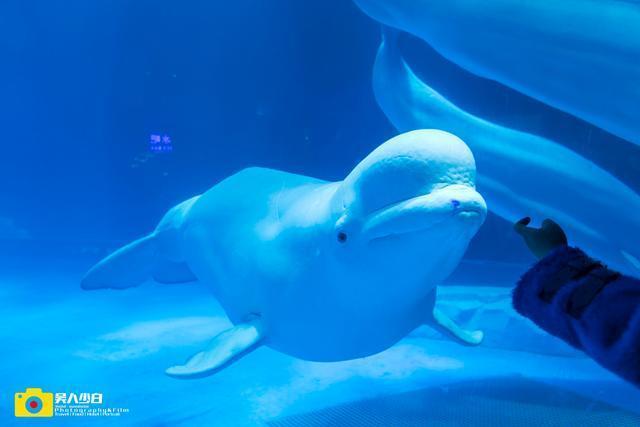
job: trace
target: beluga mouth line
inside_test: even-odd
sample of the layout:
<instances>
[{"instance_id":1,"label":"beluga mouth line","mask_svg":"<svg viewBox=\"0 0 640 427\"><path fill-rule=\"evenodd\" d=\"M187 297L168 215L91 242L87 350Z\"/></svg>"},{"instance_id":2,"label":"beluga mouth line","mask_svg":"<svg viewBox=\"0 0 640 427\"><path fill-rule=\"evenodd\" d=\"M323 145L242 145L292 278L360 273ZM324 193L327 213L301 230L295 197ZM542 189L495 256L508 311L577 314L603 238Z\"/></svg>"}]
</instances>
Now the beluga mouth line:
<instances>
[{"instance_id":1,"label":"beluga mouth line","mask_svg":"<svg viewBox=\"0 0 640 427\"><path fill-rule=\"evenodd\" d=\"M484 212L486 212L486 205L480 197L462 202L459 193L456 198L446 197L437 197L441 194L437 193L430 193L412 198L387 206L368 215L363 227L363 232L371 240L389 236L421 231L435 226L453 216L466 216L475 214L484 221ZM448 190L448 186L443 188Z\"/></svg>"}]
</instances>

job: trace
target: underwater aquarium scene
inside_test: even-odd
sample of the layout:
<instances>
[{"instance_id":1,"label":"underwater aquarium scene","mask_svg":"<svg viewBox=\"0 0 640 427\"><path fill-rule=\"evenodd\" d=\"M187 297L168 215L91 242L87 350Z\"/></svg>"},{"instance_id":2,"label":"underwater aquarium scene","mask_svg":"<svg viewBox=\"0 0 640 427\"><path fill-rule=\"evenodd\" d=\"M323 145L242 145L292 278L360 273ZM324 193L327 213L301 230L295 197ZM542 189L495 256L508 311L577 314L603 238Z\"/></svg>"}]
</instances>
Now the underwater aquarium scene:
<instances>
[{"instance_id":1,"label":"underwater aquarium scene","mask_svg":"<svg viewBox=\"0 0 640 427\"><path fill-rule=\"evenodd\" d=\"M369 427L640 427L640 0L323 0L220 1L216 0L1 0L0 5L0 125L0 426Z\"/></svg>"}]
</instances>

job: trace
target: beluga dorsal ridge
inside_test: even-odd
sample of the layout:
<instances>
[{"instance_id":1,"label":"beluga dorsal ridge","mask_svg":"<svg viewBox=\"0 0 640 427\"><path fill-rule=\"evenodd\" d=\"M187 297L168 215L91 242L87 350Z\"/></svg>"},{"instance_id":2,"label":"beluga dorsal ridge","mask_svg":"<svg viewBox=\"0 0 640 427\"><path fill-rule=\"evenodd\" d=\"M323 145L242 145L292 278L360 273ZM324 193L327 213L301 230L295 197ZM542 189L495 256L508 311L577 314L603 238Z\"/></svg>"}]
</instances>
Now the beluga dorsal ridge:
<instances>
[{"instance_id":1,"label":"beluga dorsal ridge","mask_svg":"<svg viewBox=\"0 0 640 427\"><path fill-rule=\"evenodd\" d=\"M460 138L440 130L417 130L391 138L362 160L342 181L332 182L270 169L252 168L243 170L214 185L211 189L170 209L152 233L116 251L93 267L81 282L84 289L135 287L149 279L173 282L199 280L210 288L235 326L217 335L207 348L191 357L186 363L169 368L166 374L183 379L211 375L262 344L304 360L337 361L363 357L385 350L421 324L428 324L467 344L477 344L483 339L480 331L466 331L435 308L436 287L454 270L485 218L487 206L475 187L475 162L472 153Z\"/></svg>"}]
</instances>

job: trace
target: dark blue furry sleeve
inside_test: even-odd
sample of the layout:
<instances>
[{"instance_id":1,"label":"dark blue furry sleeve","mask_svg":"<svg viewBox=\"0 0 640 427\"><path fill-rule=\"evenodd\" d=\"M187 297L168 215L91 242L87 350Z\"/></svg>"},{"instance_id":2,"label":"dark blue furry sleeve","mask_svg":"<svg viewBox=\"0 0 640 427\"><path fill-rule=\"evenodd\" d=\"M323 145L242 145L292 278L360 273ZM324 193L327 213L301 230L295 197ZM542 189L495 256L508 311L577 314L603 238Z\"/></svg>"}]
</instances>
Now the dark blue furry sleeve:
<instances>
[{"instance_id":1,"label":"dark blue furry sleeve","mask_svg":"<svg viewBox=\"0 0 640 427\"><path fill-rule=\"evenodd\" d=\"M563 247L556 250L540 261L521 278L513 293L513 303L516 310L524 316L529 318L545 331L558 337L586 353L606 368L640 387L640 281L613 271L576 248Z\"/></svg>"}]
</instances>

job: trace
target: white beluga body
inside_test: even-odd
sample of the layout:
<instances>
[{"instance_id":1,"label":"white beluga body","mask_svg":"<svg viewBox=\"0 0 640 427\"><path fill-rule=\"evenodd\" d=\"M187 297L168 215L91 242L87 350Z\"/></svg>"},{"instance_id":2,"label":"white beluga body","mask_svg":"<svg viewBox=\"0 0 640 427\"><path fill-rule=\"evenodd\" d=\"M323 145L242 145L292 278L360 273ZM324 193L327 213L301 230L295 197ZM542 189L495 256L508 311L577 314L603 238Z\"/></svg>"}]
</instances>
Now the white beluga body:
<instances>
[{"instance_id":1,"label":"white beluga body","mask_svg":"<svg viewBox=\"0 0 640 427\"><path fill-rule=\"evenodd\" d=\"M614 268L630 274L638 274L640 254L636 230L640 230L640 196L617 178L596 164L552 140L492 123L463 111L421 80L404 60L398 47L399 31L386 28L374 67L373 83L376 99L387 117L400 132L435 126L460 136L473 151L478 167L478 188L486 199L491 211L513 223L526 215L537 219L552 218L566 230L571 242Z\"/></svg>"},{"instance_id":2,"label":"white beluga body","mask_svg":"<svg viewBox=\"0 0 640 427\"><path fill-rule=\"evenodd\" d=\"M526 95L580 118L633 143L640 144L640 16L640 2L619 0L564 0L560 1L524 0L355 0L356 4L366 13L377 21L421 38L444 57L476 75L497 81Z\"/></svg>"},{"instance_id":3,"label":"white beluga body","mask_svg":"<svg viewBox=\"0 0 640 427\"><path fill-rule=\"evenodd\" d=\"M482 332L463 330L435 308L436 286L454 270L486 216L486 204L475 188L475 161L469 148L456 136L437 130L418 130L394 137L369 154L343 181L331 182L269 169L251 168L234 174L201 195L187 200L168 211L154 232L116 251L93 267L81 282L84 289L133 287L153 278L160 282L184 282L198 279L210 288L235 326L217 335L208 347L181 365L167 369L167 374L177 377L196 377L209 375L261 344L295 357L317 361L337 361L363 357L385 350L421 324L429 324L467 343L476 344L482 340Z\"/></svg>"}]
</instances>

